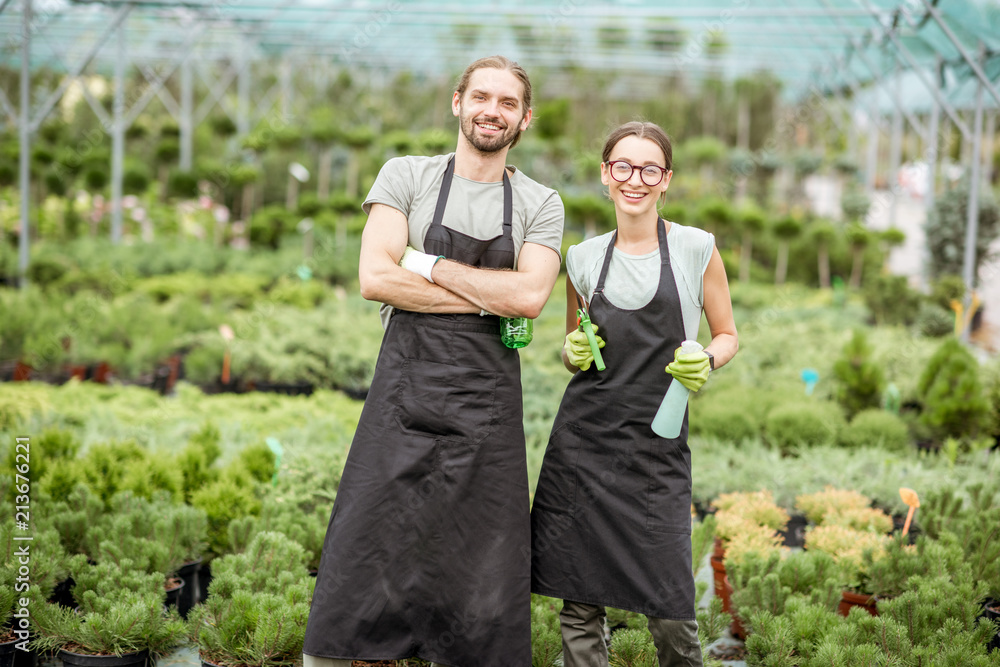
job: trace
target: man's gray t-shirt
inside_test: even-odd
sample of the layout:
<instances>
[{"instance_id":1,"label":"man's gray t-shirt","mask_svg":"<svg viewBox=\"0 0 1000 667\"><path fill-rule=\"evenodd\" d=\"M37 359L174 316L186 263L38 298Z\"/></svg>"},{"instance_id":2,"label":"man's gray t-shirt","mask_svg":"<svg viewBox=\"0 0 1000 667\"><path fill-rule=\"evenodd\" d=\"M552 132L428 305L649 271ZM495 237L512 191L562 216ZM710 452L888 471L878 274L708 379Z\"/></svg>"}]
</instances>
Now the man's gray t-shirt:
<instances>
[{"instance_id":1,"label":"man's gray t-shirt","mask_svg":"<svg viewBox=\"0 0 1000 667\"><path fill-rule=\"evenodd\" d=\"M363 205L366 214L370 213L371 206L376 203L388 205L402 212L408 219L409 245L422 252L424 236L432 221L443 175L452 154L431 157L411 156L392 158L383 166ZM515 249L515 267L523 243L528 242L549 247L561 256L561 243L564 220L564 207L557 192L534 181L516 169L510 177L513 200L512 236ZM491 239L503 234L503 181L485 183L470 180L456 175L453 179L442 222L446 227L481 240ZM392 308L383 304L381 311L383 324L387 323Z\"/></svg>"},{"instance_id":2,"label":"man's gray t-shirt","mask_svg":"<svg viewBox=\"0 0 1000 667\"><path fill-rule=\"evenodd\" d=\"M697 228L671 222L667 237L670 260L681 303L686 339L696 339L703 307L703 277L714 248L714 235ZM651 301L656 291L660 276L659 249L643 255L631 255L614 248L603 295L616 307L627 310L641 309ZM567 273L578 293L589 302L597 285L607 249L614 232L610 232L570 247L567 251Z\"/></svg>"}]
</instances>

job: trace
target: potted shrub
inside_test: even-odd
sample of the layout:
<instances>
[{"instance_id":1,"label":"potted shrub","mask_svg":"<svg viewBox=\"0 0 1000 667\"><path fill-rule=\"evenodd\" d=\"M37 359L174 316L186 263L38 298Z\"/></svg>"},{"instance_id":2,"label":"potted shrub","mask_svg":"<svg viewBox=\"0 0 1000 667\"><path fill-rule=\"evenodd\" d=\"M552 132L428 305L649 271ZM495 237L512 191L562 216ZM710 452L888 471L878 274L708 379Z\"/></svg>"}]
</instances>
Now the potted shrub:
<instances>
[{"instance_id":1,"label":"potted shrub","mask_svg":"<svg viewBox=\"0 0 1000 667\"><path fill-rule=\"evenodd\" d=\"M887 534L892 530L892 518L880 511L870 507L870 500L858 492L827 487L824 491L797 497L796 505L816 526L806 531L806 549L824 552L832 556L842 569L842 576L846 585L839 611L846 616L851 606L862 606L872 615L876 614L876 597L870 593L863 592L860 583L865 577L871 564L883 556L888 539Z\"/></svg>"},{"instance_id":2,"label":"potted shrub","mask_svg":"<svg viewBox=\"0 0 1000 667\"><path fill-rule=\"evenodd\" d=\"M142 666L150 663L150 659L166 653L183 639L185 627L175 609L166 610L162 575L142 572L128 558L119 563L89 564L83 554L71 558L69 569L76 584L72 592L79 606L78 611L55 604L38 602L32 609L32 622L34 629L33 648L45 651L58 651L65 667L124 667L128 665Z\"/></svg>"},{"instance_id":3,"label":"potted shrub","mask_svg":"<svg viewBox=\"0 0 1000 667\"><path fill-rule=\"evenodd\" d=\"M188 619L188 634L197 643L202 662L213 665L243 665L259 667L285 665L299 659L301 655L314 582L305 568L305 552L300 546L279 533L264 532L257 535L243 554L230 554L213 562L213 578L208 599L193 610Z\"/></svg>"},{"instance_id":4,"label":"potted shrub","mask_svg":"<svg viewBox=\"0 0 1000 667\"><path fill-rule=\"evenodd\" d=\"M780 549L781 539L777 532L784 529L789 519L788 513L776 505L770 491L724 493L712 502L718 509L715 515L717 540L711 561L716 596L721 599L721 609L726 613L733 613L730 598L732 587L726 577L728 567L739 563L750 554L769 554ZM737 635L743 634L739 619L733 618L733 632Z\"/></svg>"},{"instance_id":5,"label":"potted shrub","mask_svg":"<svg viewBox=\"0 0 1000 667\"><path fill-rule=\"evenodd\" d=\"M29 644L30 618L34 605L52 595L56 582L65 577L66 571L65 554L60 543L59 536L54 528L35 528L31 534L31 542L15 540L15 529L10 521L0 525L0 604L0 664L9 667L13 662L18 650L25 650ZM26 578L21 570L23 554L22 548L28 546L30 573Z\"/></svg>"},{"instance_id":6,"label":"potted shrub","mask_svg":"<svg viewBox=\"0 0 1000 667\"><path fill-rule=\"evenodd\" d=\"M151 502L126 490L113 498L111 511L103 516L88 534L88 553L99 563L110 562L121 563L127 558L139 569L148 573L158 573L164 580L168 605L177 606L186 582L176 574L187 564L198 562L206 545L207 519L203 510L188 506L174 504L167 493L157 492ZM194 602L189 594L186 598L186 612Z\"/></svg>"}]
</instances>

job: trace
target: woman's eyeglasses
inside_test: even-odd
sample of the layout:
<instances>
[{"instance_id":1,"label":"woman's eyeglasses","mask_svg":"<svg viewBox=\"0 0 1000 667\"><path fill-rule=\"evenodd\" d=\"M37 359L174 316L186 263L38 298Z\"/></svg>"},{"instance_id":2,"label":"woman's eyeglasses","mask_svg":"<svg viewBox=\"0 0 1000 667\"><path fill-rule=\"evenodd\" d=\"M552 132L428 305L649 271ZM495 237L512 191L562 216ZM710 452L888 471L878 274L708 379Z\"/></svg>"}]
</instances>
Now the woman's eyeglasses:
<instances>
[{"instance_id":1,"label":"woman's eyeglasses","mask_svg":"<svg viewBox=\"0 0 1000 667\"><path fill-rule=\"evenodd\" d=\"M653 187L659 184L663 179L668 170L657 165L635 166L624 160L613 160L606 163L609 167L610 174L615 181L620 182L626 182L631 178L635 170L639 169L642 182L649 187Z\"/></svg>"}]
</instances>

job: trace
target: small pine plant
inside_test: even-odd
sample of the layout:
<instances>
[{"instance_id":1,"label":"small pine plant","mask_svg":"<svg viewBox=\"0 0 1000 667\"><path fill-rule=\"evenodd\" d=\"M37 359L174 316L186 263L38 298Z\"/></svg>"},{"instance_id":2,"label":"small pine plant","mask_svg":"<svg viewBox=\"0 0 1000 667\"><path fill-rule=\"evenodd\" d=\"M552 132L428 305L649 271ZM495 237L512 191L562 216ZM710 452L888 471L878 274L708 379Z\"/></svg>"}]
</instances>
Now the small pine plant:
<instances>
[{"instance_id":1,"label":"small pine plant","mask_svg":"<svg viewBox=\"0 0 1000 667\"><path fill-rule=\"evenodd\" d=\"M872 350L863 331L855 330L851 340L843 348L841 356L834 364L834 374L837 384L836 399L844 408L850 418L865 409L878 407L884 387L885 381L881 366L872 360Z\"/></svg>"},{"instance_id":2,"label":"small pine plant","mask_svg":"<svg viewBox=\"0 0 1000 667\"><path fill-rule=\"evenodd\" d=\"M536 595L532 595L531 616L532 642L532 667L556 667L562 648L559 614L556 609L554 600Z\"/></svg>"},{"instance_id":3,"label":"small pine plant","mask_svg":"<svg viewBox=\"0 0 1000 667\"><path fill-rule=\"evenodd\" d=\"M951 437L976 436L987 423L989 411L979 375L979 364L969 351L955 338L948 338L933 354L918 381L917 391L923 405L920 421L938 434L940 438Z\"/></svg>"},{"instance_id":4,"label":"small pine plant","mask_svg":"<svg viewBox=\"0 0 1000 667\"><path fill-rule=\"evenodd\" d=\"M642 630L629 628L618 632L613 636L609 653L609 667L658 667L656 649L651 636L647 630Z\"/></svg>"},{"instance_id":5,"label":"small pine plant","mask_svg":"<svg viewBox=\"0 0 1000 667\"><path fill-rule=\"evenodd\" d=\"M305 554L302 548L281 534L265 532L257 535L249 545L245 553L228 555L213 562L213 578L208 599L192 611L188 620L188 636L198 644L202 658L220 664L237 664L271 667L290 664L300 658L315 580L309 577L304 566Z\"/></svg>"}]
</instances>

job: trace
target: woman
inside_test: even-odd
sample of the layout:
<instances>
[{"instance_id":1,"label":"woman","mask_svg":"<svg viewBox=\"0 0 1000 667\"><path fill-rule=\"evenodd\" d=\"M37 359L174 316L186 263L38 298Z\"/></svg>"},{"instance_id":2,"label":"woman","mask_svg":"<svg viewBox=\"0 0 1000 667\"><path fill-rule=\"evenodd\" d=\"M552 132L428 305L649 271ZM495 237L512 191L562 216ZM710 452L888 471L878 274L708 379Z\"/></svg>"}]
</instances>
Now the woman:
<instances>
[{"instance_id":1,"label":"woman","mask_svg":"<svg viewBox=\"0 0 1000 667\"><path fill-rule=\"evenodd\" d=\"M565 600L561 618L565 667L608 665L604 633L605 605L646 614L661 665L702 665L696 622L690 533L691 475L686 414L679 437L665 440L649 427L669 383L675 379L697 392L711 370L727 363L737 351L738 343L725 269L711 233L663 220L656 212L672 178L671 140L653 123L630 122L614 130L606 140L600 175L616 208L617 230L571 247L567 254L567 335L562 359L574 375L567 388L548 444L532 508L532 592ZM577 307L588 306L607 369L598 372L586 336L578 330ZM696 338L703 310L713 338L702 353L676 354L683 340Z\"/></svg>"}]
</instances>

